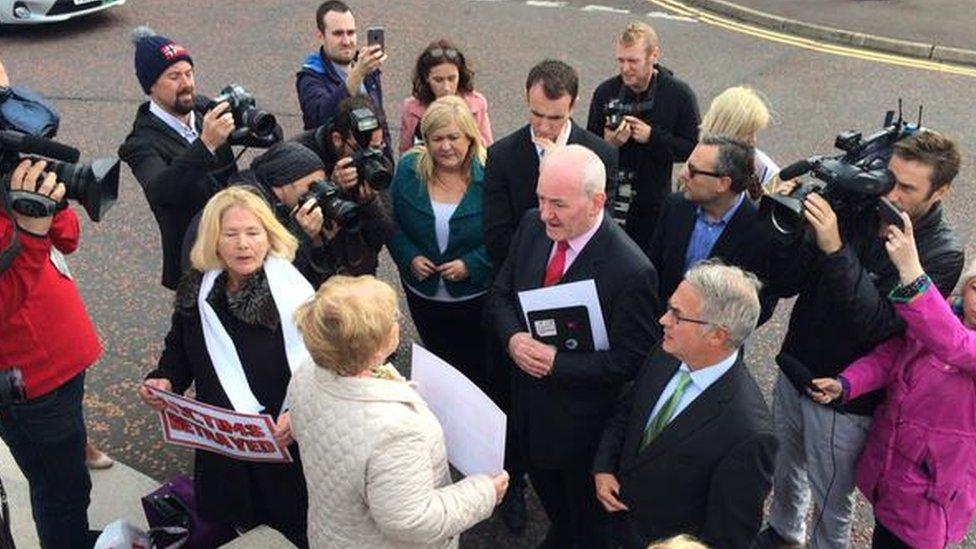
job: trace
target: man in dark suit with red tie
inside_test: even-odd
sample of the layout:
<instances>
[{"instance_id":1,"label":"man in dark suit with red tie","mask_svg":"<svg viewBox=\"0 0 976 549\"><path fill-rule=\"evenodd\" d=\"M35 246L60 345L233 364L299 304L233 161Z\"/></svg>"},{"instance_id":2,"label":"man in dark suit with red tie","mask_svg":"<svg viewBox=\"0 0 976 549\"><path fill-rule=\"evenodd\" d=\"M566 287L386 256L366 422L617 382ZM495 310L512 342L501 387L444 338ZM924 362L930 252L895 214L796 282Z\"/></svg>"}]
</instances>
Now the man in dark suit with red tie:
<instances>
[{"instance_id":1,"label":"man in dark suit with red tie","mask_svg":"<svg viewBox=\"0 0 976 549\"><path fill-rule=\"evenodd\" d=\"M755 328L760 312L757 278L737 268L709 260L692 267L667 303L666 313L659 318L664 332L661 349L648 358L634 383L622 397L604 433L593 466L595 486L600 503L612 515L613 547L644 548L652 541L680 534L692 534L713 548L750 548L762 524L763 504L770 490L777 441L766 404L741 355L741 346Z\"/></svg>"},{"instance_id":2,"label":"man in dark suit with red tie","mask_svg":"<svg viewBox=\"0 0 976 549\"><path fill-rule=\"evenodd\" d=\"M638 368L657 343L659 331L654 321L658 310L656 270L643 253L604 212L606 170L597 155L579 144L549 149L542 160L537 190L539 209L526 212L513 238L512 251L499 271L485 312L496 336L514 364L512 420L519 431L530 479L552 523L543 547L602 547L606 540L606 516L598 504L589 472L598 441L622 385L634 377ZM517 293L559 283L594 280L609 341L608 350L584 351L559 350L534 339L528 331Z\"/></svg>"}]
</instances>

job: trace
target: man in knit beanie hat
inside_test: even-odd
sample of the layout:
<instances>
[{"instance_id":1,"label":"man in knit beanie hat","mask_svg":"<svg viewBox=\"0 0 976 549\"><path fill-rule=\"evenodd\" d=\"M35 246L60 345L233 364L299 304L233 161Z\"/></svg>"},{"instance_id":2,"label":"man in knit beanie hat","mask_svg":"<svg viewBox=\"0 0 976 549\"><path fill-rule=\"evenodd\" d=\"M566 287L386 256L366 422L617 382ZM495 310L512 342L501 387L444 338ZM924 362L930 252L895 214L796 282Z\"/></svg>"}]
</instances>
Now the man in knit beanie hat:
<instances>
[{"instance_id":1,"label":"man in knit beanie hat","mask_svg":"<svg viewBox=\"0 0 976 549\"><path fill-rule=\"evenodd\" d=\"M171 39L157 35L147 27L139 27L132 33L136 77L149 100L140 106L131 132L119 149L119 157L127 163L143 189L160 229L163 252L162 285L174 290L180 277L180 249L189 223L210 197L225 186L229 177L238 171L227 139L236 126L228 103L221 103L208 110L209 99L195 93L194 64L188 49Z\"/></svg>"}]
</instances>

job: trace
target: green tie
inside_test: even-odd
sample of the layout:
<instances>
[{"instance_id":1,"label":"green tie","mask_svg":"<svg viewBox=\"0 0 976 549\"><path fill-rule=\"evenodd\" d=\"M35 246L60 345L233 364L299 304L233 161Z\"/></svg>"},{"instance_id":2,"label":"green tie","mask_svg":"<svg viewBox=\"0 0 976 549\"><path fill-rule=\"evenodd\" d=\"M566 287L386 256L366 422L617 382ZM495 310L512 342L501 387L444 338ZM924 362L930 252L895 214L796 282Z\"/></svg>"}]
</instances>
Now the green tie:
<instances>
[{"instance_id":1,"label":"green tie","mask_svg":"<svg viewBox=\"0 0 976 549\"><path fill-rule=\"evenodd\" d=\"M671 419L687 387L691 381L691 377L689 372L681 370L678 383L674 392L664 404L650 423L645 430L639 448L638 453L643 452L646 447L662 432Z\"/></svg>"}]
</instances>

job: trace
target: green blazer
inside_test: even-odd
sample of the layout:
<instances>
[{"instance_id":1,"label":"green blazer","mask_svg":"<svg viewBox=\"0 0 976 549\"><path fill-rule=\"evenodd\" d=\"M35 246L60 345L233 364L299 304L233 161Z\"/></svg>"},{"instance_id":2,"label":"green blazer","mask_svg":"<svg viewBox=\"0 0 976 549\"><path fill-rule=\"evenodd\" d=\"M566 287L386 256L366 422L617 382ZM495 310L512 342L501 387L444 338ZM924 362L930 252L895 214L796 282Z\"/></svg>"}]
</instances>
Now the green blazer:
<instances>
[{"instance_id":1,"label":"green blazer","mask_svg":"<svg viewBox=\"0 0 976 549\"><path fill-rule=\"evenodd\" d=\"M488 289L490 282L491 264L482 240L483 167L477 160L472 164L471 183L450 220L448 245L444 253L440 252L436 241L435 220L426 184L420 180L415 166L420 153L407 153L399 161L390 191L396 228L387 245L404 283L430 297L435 294L441 277L436 272L421 282L414 277L410 268L411 261L418 256L425 256L437 265L460 258L466 265L469 275L466 280L455 282L445 280L446 291L453 297L462 297L479 293Z\"/></svg>"}]
</instances>

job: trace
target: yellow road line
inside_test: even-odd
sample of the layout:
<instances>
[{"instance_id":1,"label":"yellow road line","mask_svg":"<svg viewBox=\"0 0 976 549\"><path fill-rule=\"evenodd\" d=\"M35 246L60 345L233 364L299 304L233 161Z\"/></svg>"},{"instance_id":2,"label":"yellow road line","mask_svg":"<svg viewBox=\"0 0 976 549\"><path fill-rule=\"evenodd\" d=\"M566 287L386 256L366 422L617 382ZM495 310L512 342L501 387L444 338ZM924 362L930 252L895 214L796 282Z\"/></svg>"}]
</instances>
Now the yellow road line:
<instances>
[{"instance_id":1,"label":"yellow road line","mask_svg":"<svg viewBox=\"0 0 976 549\"><path fill-rule=\"evenodd\" d=\"M684 4L676 0L647 0L668 10L684 16L693 18L704 23L771 41L829 54L900 66L971 77L976 77L976 69L938 62L826 43L757 27L715 15Z\"/></svg>"}]
</instances>

